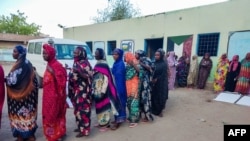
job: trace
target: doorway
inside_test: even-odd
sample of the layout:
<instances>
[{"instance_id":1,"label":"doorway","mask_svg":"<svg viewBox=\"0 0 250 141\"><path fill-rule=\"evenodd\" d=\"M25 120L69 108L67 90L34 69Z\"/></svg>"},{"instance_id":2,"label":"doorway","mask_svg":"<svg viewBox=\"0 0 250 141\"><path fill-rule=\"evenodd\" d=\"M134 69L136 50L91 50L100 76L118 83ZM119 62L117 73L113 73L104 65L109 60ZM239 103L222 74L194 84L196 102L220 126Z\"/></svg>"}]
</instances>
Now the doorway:
<instances>
[{"instance_id":1,"label":"doorway","mask_svg":"<svg viewBox=\"0 0 250 141\"><path fill-rule=\"evenodd\" d=\"M152 60L156 60L154 59L155 57L155 52L158 50L156 49L163 48L163 39L165 38L156 38L154 39L145 39L145 49L146 55Z\"/></svg>"}]
</instances>

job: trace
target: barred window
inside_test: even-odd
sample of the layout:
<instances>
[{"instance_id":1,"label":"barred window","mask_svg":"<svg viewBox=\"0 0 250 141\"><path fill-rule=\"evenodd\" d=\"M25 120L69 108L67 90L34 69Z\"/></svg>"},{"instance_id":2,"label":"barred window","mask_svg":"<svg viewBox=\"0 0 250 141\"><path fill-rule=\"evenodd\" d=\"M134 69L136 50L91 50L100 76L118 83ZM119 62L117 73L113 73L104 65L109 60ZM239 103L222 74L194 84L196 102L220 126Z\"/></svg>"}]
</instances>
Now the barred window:
<instances>
[{"instance_id":1,"label":"barred window","mask_svg":"<svg viewBox=\"0 0 250 141\"><path fill-rule=\"evenodd\" d=\"M198 56L204 56L205 53L209 53L211 57L212 56L217 56L219 41L219 35L221 34L217 33L211 33L207 34L199 34L198 37L198 48L197 52Z\"/></svg>"}]
</instances>

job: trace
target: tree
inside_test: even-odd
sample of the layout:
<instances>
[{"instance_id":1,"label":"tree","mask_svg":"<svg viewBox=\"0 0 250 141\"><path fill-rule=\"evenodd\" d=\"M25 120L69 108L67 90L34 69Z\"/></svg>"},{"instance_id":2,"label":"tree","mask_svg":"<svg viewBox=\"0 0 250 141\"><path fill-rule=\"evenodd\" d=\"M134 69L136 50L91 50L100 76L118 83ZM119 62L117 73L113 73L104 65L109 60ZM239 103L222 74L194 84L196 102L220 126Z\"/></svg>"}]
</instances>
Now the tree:
<instances>
[{"instance_id":1,"label":"tree","mask_svg":"<svg viewBox=\"0 0 250 141\"><path fill-rule=\"evenodd\" d=\"M138 8L134 8L133 4L131 4L129 0L108 0L108 6L105 8L100 10L99 8L97 11L97 16L91 19L96 23L100 23L105 22L118 20L131 18L136 17L140 15L140 9Z\"/></svg>"},{"instance_id":2,"label":"tree","mask_svg":"<svg viewBox=\"0 0 250 141\"><path fill-rule=\"evenodd\" d=\"M23 13L18 10L17 13L18 14L10 14L10 17L8 16L1 15L0 18L0 33L10 33L24 35L38 35L40 34L40 30L41 26L34 23L29 24L26 22L27 18L28 17L23 14L25 13Z\"/></svg>"}]
</instances>

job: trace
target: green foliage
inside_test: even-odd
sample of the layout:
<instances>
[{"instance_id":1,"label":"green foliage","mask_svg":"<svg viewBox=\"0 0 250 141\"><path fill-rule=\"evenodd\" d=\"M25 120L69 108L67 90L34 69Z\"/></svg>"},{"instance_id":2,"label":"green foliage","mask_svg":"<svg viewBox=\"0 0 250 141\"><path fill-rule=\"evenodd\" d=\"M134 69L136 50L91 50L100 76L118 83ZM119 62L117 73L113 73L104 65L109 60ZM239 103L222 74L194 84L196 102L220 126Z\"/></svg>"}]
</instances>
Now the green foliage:
<instances>
[{"instance_id":1,"label":"green foliage","mask_svg":"<svg viewBox=\"0 0 250 141\"><path fill-rule=\"evenodd\" d=\"M10 33L24 35L39 35L41 26L37 25L34 23L29 24L26 22L27 18L28 17L23 14L25 13L23 13L18 10L16 15L11 13L10 16L6 16L2 15L0 17L0 33Z\"/></svg>"},{"instance_id":2,"label":"green foliage","mask_svg":"<svg viewBox=\"0 0 250 141\"><path fill-rule=\"evenodd\" d=\"M139 16L140 14L140 9L138 8L134 8L133 4L131 4L129 0L109 0L108 5L107 7L101 10L99 8L97 11L97 16L92 19L95 23L101 23L111 21L119 20L123 19L127 19Z\"/></svg>"}]
</instances>

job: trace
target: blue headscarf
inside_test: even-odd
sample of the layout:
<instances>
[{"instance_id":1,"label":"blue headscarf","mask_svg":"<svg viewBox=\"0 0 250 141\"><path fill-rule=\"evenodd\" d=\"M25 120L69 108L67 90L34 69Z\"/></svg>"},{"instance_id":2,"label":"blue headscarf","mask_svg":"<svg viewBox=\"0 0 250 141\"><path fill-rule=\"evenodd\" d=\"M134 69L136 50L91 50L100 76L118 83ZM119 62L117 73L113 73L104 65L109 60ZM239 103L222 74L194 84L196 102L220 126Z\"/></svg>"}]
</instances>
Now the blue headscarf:
<instances>
[{"instance_id":1,"label":"blue headscarf","mask_svg":"<svg viewBox=\"0 0 250 141\"><path fill-rule=\"evenodd\" d=\"M15 49L18 51L19 55L18 58L21 58L21 56L24 60L26 57L26 52L27 54L26 49L26 48L21 45L17 45L16 47L15 45Z\"/></svg>"},{"instance_id":2,"label":"blue headscarf","mask_svg":"<svg viewBox=\"0 0 250 141\"><path fill-rule=\"evenodd\" d=\"M113 52L113 53L117 53L119 56L117 60L115 61L117 62L121 60L123 60L124 51L122 49L116 48Z\"/></svg>"}]
</instances>

